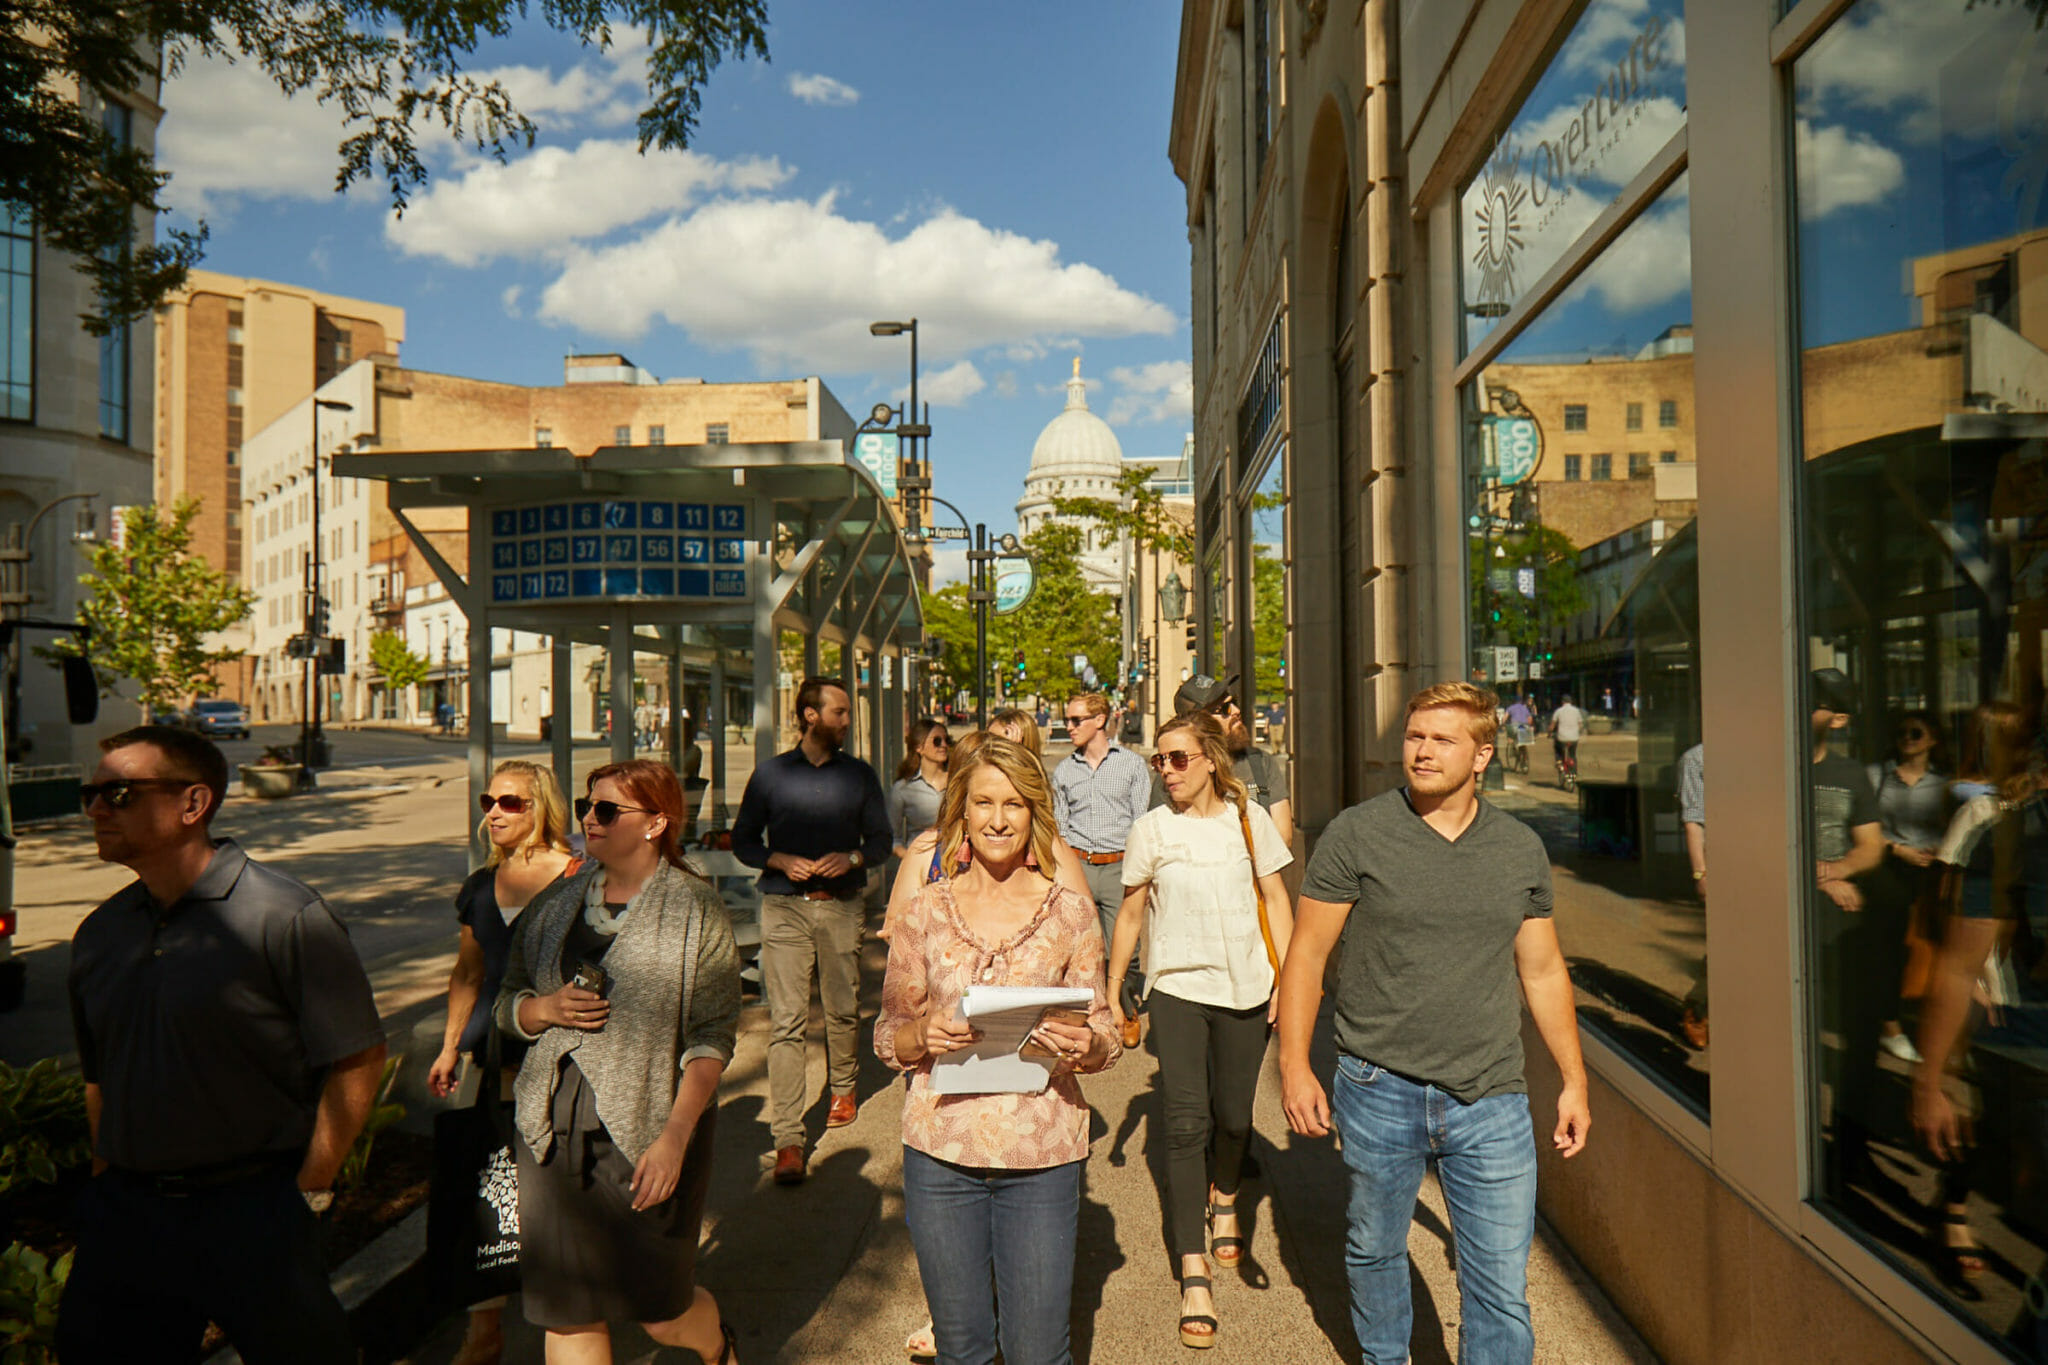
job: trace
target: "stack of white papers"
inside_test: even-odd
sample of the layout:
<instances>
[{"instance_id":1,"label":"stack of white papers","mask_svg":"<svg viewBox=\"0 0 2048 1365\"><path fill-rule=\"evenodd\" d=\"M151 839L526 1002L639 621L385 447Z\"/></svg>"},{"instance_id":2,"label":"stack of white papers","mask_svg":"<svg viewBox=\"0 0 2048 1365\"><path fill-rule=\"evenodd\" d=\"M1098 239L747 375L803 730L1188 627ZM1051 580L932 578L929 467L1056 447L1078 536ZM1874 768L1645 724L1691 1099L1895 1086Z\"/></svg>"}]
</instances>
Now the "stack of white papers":
<instances>
[{"instance_id":1,"label":"stack of white papers","mask_svg":"<svg viewBox=\"0 0 2048 1365\"><path fill-rule=\"evenodd\" d=\"M982 1035L967 1047L937 1056L930 1074L931 1089L939 1094L1041 1093L1049 1083L1055 1059L1022 1057L1018 1053L1046 1009L1058 1007L1088 1009L1093 1003L1093 992L1084 988L1030 987L976 985L963 989L960 1016Z\"/></svg>"}]
</instances>

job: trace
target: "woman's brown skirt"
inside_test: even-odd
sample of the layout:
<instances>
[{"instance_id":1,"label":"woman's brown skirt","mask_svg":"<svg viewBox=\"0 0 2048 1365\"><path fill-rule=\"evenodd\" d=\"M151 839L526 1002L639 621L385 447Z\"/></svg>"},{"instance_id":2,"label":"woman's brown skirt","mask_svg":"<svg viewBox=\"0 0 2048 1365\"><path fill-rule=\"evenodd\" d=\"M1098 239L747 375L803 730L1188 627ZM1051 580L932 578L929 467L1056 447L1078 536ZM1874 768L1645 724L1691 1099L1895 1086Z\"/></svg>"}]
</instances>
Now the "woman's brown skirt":
<instances>
[{"instance_id":1,"label":"woman's brown skirt","mask_svg":"<svg viewBox=\"0 0 2048 1365\"><path fill-rule=\"evenodd\" d=\"M676 1318L691 1305L702 1217L711 1173L716 1104L707 1105L694 1130L674 1193L662 1204L636 1213L630 1188L634 1165L614 1144L597 1115L594 1092L572 1058L564 1058L551 1109L552 1148L546 1161L537 1161L524 1139L515 1140L519 1179L521 1234L520 1266L525 1317L537 1326L561 1328L601 1322L659 1322Z\"/></svg>"}]
</instances>

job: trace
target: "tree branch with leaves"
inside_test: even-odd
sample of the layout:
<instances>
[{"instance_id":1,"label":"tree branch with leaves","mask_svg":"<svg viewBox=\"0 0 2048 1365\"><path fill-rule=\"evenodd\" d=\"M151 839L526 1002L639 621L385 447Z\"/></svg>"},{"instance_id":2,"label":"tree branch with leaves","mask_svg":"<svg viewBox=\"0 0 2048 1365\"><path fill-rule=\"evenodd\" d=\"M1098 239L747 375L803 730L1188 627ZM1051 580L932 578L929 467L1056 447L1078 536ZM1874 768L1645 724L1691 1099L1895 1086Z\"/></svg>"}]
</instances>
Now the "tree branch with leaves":
<instances>
[{"instance_id":1,"label":"tree branch with leaves","mask_svg":"<svg viewBox=\"0 0 2048 1365\"><path fill-rule=\"evenodd\" d=\"M416 140L418 128L435 126L503 162L511 145L531 146L537 129L498 81L483 81L463 68L482 40L508 36L528 12L524 0L313 0L303 4L277 0L146 0L132 4L66 0L0 0L0 197L30 209L45 241L80 258L78 268L93 278L97 309L83 321L97 335L146 315L178 288L202 255L207 228L168 232L166 242L131 245L136 214L164 212L162 194L170 179L145 149L118 144L99 113L198 57L253 62L288 96L308 96L339 114L336 191L381 175L397 214L429 177ZM637 117L640 151L683 149L696 129L704 88L724 59L767 58L765 0L544 0L539 15L549 27L605 52L615 45L614 26L648 35L647 104Z\"/></svg>"}]
</instances>

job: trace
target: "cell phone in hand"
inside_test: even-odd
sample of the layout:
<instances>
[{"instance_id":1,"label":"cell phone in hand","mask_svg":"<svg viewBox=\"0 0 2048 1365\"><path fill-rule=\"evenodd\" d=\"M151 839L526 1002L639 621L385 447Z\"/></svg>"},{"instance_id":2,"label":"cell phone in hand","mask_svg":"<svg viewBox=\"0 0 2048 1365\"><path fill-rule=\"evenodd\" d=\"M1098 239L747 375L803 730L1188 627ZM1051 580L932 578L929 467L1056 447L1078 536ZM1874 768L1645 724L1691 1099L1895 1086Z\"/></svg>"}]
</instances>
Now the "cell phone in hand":
<instances>
[{"instance_id":1,"label":"cell phone in hand","mask_svg":"<svg viewBox=\"0 0 2048 1365\"><path fill-rule=\"evenodd\" d=\"M603 999L607 996L609 985L608 974L602 966L596 962L586 961L579 965L570 983L578 988L588 991Z\"/></svg>"}]
</instances>

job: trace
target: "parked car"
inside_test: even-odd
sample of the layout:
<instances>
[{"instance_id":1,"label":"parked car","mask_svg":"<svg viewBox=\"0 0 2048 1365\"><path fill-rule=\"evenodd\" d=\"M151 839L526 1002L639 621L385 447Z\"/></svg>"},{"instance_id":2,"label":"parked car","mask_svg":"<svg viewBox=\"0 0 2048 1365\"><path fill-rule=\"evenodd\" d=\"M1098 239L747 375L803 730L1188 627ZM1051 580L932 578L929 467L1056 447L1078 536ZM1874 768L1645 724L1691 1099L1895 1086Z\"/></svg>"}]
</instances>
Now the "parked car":
<instances>
[{"instance_id":1,"label":"parked car","mask_svg":"<svg viewBox=\"0 0 2048 1365\"><path fill-rule=\"evenodd\" d=\"M211 737L249 738L250 732L248 711L239 702L222 699L209 699L196 702L190 712L191 727L201 734Z\"/></svg>"},{"instance_id":2,"label":"parked car","mask_svg":"<svg viewBox=\"0 0 2048 1365\"><path fill-rule=\"evenodd\" d=\"M183 729L193 728L190 712L174 707L166 707L153 710L149 713L148 722L154 725Z\"/></svg>"}]
</instances>

